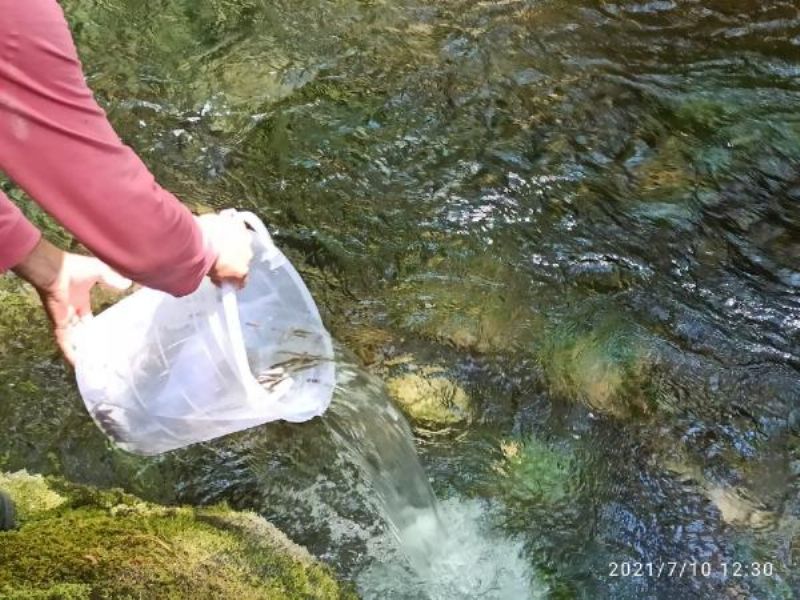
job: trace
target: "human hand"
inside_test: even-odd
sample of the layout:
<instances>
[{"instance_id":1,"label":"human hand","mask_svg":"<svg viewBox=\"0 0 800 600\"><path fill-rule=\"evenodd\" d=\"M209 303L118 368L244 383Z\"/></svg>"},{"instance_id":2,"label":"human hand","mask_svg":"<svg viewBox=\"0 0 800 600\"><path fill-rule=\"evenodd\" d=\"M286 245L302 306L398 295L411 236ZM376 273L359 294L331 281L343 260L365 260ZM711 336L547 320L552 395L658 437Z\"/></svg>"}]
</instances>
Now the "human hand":
<instances>
[{"instance_id":1,"label":"human hand","mask_svg":"<svg viewBox=\"0 0 800 600\"><path fill-rule=\"evenodd\" d=\"M230 283L241 289L246 285L249 268L253 255L251 247L251 235L243 222L238 219L222 214L206 214L197 218L207 240L217 253L217 259L208 274L212 282L218 286L224 283Z\"/></svg>"},{"instance_id":2,"label":"human hand","mask_svg":"<svg viewBox=\"0 0 800 600\"><path fill-rule=\"evenodd\" d=\"M42 239L28 256L12 270L35 287L51 322L57 343L67 362L74 366L75 358L75 349L73 339L74 329L82 320L91 316L90 292L94 285L99 283L112 289L123 290L131 285L131 281L118 274L107 265L96 258L64 252Z\"/></svg>"}]
</instances>

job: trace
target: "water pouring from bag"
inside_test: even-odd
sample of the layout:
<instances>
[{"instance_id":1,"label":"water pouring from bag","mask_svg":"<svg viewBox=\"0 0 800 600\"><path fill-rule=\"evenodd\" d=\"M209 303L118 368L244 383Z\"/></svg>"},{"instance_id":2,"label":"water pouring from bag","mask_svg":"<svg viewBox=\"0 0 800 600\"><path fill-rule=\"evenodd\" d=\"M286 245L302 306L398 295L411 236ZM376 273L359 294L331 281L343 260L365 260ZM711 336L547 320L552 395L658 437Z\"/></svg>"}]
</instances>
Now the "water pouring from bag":
<instances>
[{"instance_id":1,"label":"water pouring from bag","mask_svg":"<svg viewBox=\"0 0 800 600\"><path fill-rule=\"evenodd\" d=\"M243 220L251 230L253 259L247 285L239 291L228 285L220 289L207 280L193 293L180 299L152 289L139 290L81 326L76 342L76 376L83 401L98 426L120 447L136 454L153 455L277 420L303 422L326 412L336 383L332 344L312 297L295 269L273 242L262 222L251 212L224 211L224 215Z\"/></svg>"}]
</instances>

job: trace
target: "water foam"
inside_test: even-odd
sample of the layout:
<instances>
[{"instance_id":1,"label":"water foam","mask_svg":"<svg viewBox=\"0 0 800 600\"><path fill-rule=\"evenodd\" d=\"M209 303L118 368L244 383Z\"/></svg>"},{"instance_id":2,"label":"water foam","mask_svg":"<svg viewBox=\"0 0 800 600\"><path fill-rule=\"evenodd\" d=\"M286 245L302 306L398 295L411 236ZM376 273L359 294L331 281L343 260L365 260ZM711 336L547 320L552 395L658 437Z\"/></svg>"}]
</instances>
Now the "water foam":
<instances>
[{"instance_id":1,"label":"water foam","mask_svg":"<svg viewBox=\"0 0 800 600\"><path fill-rule=\"evenodd\" d=\"M358 591L365 599L398 600L424 599L431 600L481 599L490 600L522 600L542 598L546 595L546 588L535 581L530 566L525 558L522 543L509 538L493 529L491 523L491 511L484 501L452 498L439 503L439 516L447 534L437 538L424 568L413 568L402 560L401 552L407 552L409 548L390 547L386 539L374 540L368 551L377 560L357 577ZM430 540L433 523L429 517L423 516L405 538L413 538L414 533Z\"/></svg>"}]
</instances>

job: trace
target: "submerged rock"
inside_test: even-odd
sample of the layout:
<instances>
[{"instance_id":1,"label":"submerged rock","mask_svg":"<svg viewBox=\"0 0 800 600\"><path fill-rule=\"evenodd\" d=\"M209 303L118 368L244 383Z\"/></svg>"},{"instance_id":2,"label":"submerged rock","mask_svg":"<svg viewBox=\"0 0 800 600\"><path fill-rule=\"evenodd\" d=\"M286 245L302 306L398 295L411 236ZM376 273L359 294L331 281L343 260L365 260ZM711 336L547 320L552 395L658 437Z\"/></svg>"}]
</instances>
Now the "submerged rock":
<instances>
[{"instance_id":1,"label":"submerged rock","mask_svg":"<svg viewBox=\"0 0 800 600\"><path fill-rule=\"evenodd\" d=\"M531 331L537 329L539 316L532 306L531 290L514 268L495 261L492 254L464 250L462 255L453 252L453 256L431 258L420 271L403 279L389 290L388 315L393 326L402 331L450 346L460 351L481 354L521 350L531 341Z\"/></svg>"},{"instance_id":2,"label":"submerged rock","mask_svg":"<svg viewBox=\"0 0 800 600\"><path fill-rule=\"evenodd\" d=\"M671 456L665 460L665 465L668 470L684 480L693 482L719 512L721 520L726 524L754 530L763 530L773 527L781 517L776 513L767 509L751 491L735 486L713 481L708 478L700 465L694 463L683 452L672 449Z\"/></svg>"},{"instance_id":3,"label":"submerged rock","mask_svg":"<svg viewBox=\"0 0 800 600\"><path fill-rule=\"evenodd\" d=\"M499 445L504 459L495 462L493 469L501 477L500 486L507 501L524 505L537 504L552 505L570 501L573 497L575 490L575 479L577 475L575 457L568 451L557 448L552 448L536 438L531 438L523 442L516 440L507 440Z\"/></svg>"},{"instance_id":4,"label":"submerged rock","mask_svg":"<svg viewBox=\"0 0 800 600\"><path fill-rule=\"evenodd\" d=\"M394 338L390 332L380 328L367 325L359 326L349 326L345 325L336 329L337 339L347 345L366 366L382 363L386 358L394 345Z\"/></svg>"},{"instance_id":5,"label":"submerged rock","mask_svg":"<svg viewBox=\"0 0 800 600\"><path fill-rule=\"evenodd\" d=\"M222 506L202 508L162 506L148 503L119 490L100 490L63 481L20 472L0 475L0 488L6 489L18 505L21 526L15 531L0 533L0 598L66 598L70 599L121 598L236 598L240 600L308 598L319 599L357 598L348 586L337 582L326 567L316 562L310 554L256 514L234 511Z\"/></svg>"},{"instance_id":6,"label":"submerged rock","mask_svg":"<svg viewBox=\"0 0 800 600\"><path fill-rule=\"evenodd\" d=\"M706 486L705 491L707 496L719 511L724 523L760 529L771 525L776 519L776 515L757 505L756 501L749 499L733 488L718 485L716 486Z\"/></svg>"},{"instance_id":7,"label":"submerged rock","mask_svg":"<svg viewBox=\"0 0 800 600\"><path fill-rule=\"evenodd\" d=\"M411 373L389 379L386 384L390 395L411 418L427 427L440 428L455 425L469 420L470 401L465 391L455 383L444 377L436 374L439 370L429 367L417 373Z\"/></svg>"},{"instance_id":8,"label":"submerged rock","mask_svg":"<svg viewBox=\"0 0 800 600\"><path fill-rule=\"evenodd\" d=\"M539 349L539 357L550 387L555 393L587 404L595 410L620 418L650 413L652 409L651 400L651 358L641 337L634 328L620 317L601 316L565 323L551 330L548 337Z\"/></svg>"}]
</instances>

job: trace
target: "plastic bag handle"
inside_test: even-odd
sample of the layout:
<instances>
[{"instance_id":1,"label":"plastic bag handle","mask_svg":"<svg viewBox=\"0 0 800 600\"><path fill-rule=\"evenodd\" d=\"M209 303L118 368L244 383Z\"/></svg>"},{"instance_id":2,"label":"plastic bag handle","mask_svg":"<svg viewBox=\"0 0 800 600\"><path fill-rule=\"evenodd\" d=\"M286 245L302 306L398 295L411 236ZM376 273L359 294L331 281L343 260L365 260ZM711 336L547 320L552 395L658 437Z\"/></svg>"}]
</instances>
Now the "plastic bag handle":
<instances>
[{"instance_id":1,"label":"plastic bag handle","mask_svg":"<svg viewBox=\"0 0 800 600\"><path fill-rule=\"evenodd\" d=\"M241 381L246 382L254 380L248 362L241 324L239 316L238 303L236 296L237 290L235 286L229 283L223 283L221 287L221 293L224 313L230 342L233 353L234 365L238 372ZM221 216L240 219L244 223L252 228L267 253L277 250L264 224L254 213L247 211L237 211L233 209L228 209L221 212Z\"/></svg>"},{"instance_id":2,"label":"plastic bag handle","mask_svg":"<svg viewBox=\"0 0 800 600\"><path fill-rule=\"evenodd\" d=\"M237 211L236 214L244 223L248 225L254 230L261 241L266 246L274 246L272 239L263 222L253 213L249 211Z\"/></svg>"},{"instance_id":3,"label":"plastic bag handle","mask_svg":"<svg viewBox=\"0 0 800 600\"><path fill-rule=\"evenodd\" d=\"M223 283L221 287L223 310L225 317L229 339L233 353L234 365L238 372L241 381L246 382L253 379L253 375L250 369L247 357L239 315L238 304L236 297L236 288L233 284L227 283Z\"/></svg>"},{"instance_id":4,"label":"plastic bag handle","mask_svg":"<svg viewBox=\"0 0 800 600\"><path fill-rule=\"evenodd\" d=\"M224 283L221 287L223 307L229 338L233 352L234 366L238 371L242 382L253 382L254 378L248 363L241 324L239 317L238 302L236 297L237 289L232 284ZM274 243L266 227L256 214L248 211L238 211L234 209L227 209L220 212L221 216L238 219L252 229L263 254L259 259L271 261L277 257L282 255Z\"/></svg>"},{"instance_id":5,"label":"plastic bag handle","mask_svg":"<svg viewBox=\"0 0 800 600\"><path fill-rule=\"evenodd\" d=\"M220 212L221 216L238 219L253 230L265 253L266 259L271 259L278 251L265 225L257 215L249 211L238 211L234 209L226 209Z\"/></svg>"}]
</instances>

